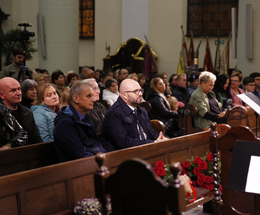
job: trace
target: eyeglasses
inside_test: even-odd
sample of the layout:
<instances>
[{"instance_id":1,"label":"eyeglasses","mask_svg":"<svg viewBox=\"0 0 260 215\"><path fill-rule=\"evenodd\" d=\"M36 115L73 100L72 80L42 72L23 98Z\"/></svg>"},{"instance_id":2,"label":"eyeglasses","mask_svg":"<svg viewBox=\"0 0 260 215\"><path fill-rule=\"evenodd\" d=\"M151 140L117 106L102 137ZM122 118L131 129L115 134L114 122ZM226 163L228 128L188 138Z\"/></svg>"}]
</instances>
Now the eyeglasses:
<instances>
[{"instance_id":1,"label":"eyeglasses","mask_svg":"<svg viewBox=\"0 0 260 215\"><path fill-rule=\"evenodd\" d=\"M92 87L92 88L94 91L99 90L100 92L100 88L98 87Z\"/></svg>"},{"instance_id":2,"label":"eyeglasses","mask_svg":"<svg viewBox=\"0 0 260 215\"><path fill-rule=\"evenodd\" d=\"M142 89L137 89L133 91L125 91L123 92L129 93L133 93L137 95L139 95L139 93L143 94L144 92L144 90Z\"/></svg>"},{"instance_id":3,"label":"eyeglasses","mask_svg":"<svg viewBox=\"0 0 260 215\"><path fill-rule=\"evenodd\" d=\"M236 82L236 83L240 81L236 80L231 80L231 82Z\"/></svg>"}]
</instances>

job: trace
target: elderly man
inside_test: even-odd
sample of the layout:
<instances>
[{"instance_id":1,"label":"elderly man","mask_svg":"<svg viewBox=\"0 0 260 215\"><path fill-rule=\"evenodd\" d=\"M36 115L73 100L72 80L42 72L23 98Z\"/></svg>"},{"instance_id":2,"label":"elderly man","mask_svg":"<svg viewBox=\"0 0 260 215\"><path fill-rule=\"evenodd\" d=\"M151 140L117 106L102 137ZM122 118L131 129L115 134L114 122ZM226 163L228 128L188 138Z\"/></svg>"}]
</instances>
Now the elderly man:
<instances>
[{"instance_id":1,"label":"elderly man","mask_svg":"<svg viewBox=\"0 0 260 215\"><path fill-rule=\"evenodd\" d=\"M91 156L96 154L99 152L105 152L105 150L102 146L96 135L96 132L92 121L86 113L93 109L94 101L94 93L92 87L87 83L81 81L77 81L79 82L74 83L70 90L70 95L71 101L70 105L61 109L54 122L55 127L54 130L54 143L58 156L59 161L63 162L72 160Z\"/></svg>"},{"instance_id":2,"label":"elderly man","mask_svg":"<svg viewBox=\"0 0 260 215\"><path fill-rule=\"evenodd\" d=\"M173 96L180 102L184 103L186 106L188 100L189 103L190 97L189 93L187 96L186 89L186 74L184 73L182 73L177 76L177 85L174 90L173 89L172 96ZM188 99L187 97L188 95Z\"/></svg>"},{"instance_id":3,"label":"elderly man","mask_svg":"<svg viewBox=\"0 0 260 215\"><path fill-rule=\"evenodd\" d=\"M127 69L123 68L119 70L118 75L118 89L120 89L120 85L122 81L128 78L129 73Z\"/></svg>"},{"instance_id":4,"label":"elderly man","mask_svg":"<svg viewBox=\"0 0 260 215\"><path fill-rule=\"evenodd\" d=\"M83 82L89 83L92 87L94 94L94 103L93 110L88 111L87 114L92 120L95 127L97 133L101 133L101 128L105 115L107 111L107 110L105 107L105 106L98 102L99 100L100 89L95 79L94 78L90 78L88 79L84 79Z\"/></svg>"},{"instance_id":5,"label":"elderly man","mask_svg":"<svg viewBox=\"0 0 260 215\"><path fill-rule=\"evenodd\" d=\"M39 134L34 120L33 115L31 110L21 105L20 104L22 100L22 96L21 89L19 82L13 78L9 77L6 77L0 80L0 96L1 100L0 103L10 109L10 114L17 120L18 124L17 129L22 129L26 131L28 135L28 139L26 140L25 144L28 144L41 143L42 141ZM2 125L0 129L0 131L5 133L5 137L6 141L10 138L8 134L8 130L5 130ZM13 145L9 145L10 148Z\"/></svg>"},{"instance_id":6,"label":"elderly man","mask_svg":"<svg viewBox=\"0 0 260 215\"><path fill-rule=\"evenodd\" d=\"M137 82L131 79L125 79L121 84L120 92L120 96L114 104L108 110L103 123L101 136L101 140L104 147L107 151L112 151L116 150L140 145L157 141L161 141L167 139L163 135L161 131L159 135L153 130L150 120L146 111L142 108L138 106L141 103L143 90Z\"/></svg>"}]
</instances>

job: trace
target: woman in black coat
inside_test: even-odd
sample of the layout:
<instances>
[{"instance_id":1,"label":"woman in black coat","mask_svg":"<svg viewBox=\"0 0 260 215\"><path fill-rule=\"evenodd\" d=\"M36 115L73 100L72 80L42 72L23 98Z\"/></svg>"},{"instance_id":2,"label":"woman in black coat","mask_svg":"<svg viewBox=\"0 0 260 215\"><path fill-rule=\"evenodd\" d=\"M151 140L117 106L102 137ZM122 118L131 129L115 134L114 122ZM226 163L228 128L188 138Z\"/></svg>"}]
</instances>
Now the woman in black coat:
<instances>
[{"instance_id":1,"label":"woman in black coat","mask_svg":"<svg viewBox=\"0 0 260 215\"><path fill-rule=\"evenodd\" d=\"M165 124L166 128L166 134L170 137L175 137L180 135L180 131L178 127L178 113L172 110L171 111L170 105L167 99L164 94L165 89L165 85L162 79L158 77L157 77L153 79L152 79L150 84L150 88L147 95L146 101L150 103L152 107L152 111L149 114L150 119L157 119L161 121Z\"/></svg>"}]
</instances>

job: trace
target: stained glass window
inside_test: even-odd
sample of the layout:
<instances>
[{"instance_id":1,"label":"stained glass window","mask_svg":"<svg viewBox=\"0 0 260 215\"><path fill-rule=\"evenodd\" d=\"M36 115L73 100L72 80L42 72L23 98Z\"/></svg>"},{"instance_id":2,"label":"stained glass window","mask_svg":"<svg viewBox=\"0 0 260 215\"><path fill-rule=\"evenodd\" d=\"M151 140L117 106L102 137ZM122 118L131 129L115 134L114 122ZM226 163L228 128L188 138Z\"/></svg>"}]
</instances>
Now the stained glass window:
<instances>
[{"instance_id":1,"label":"stained glass window","mask_svg":"<svg viewBox=\"0 0 260 215\"><path fill-rule=\"evenodd\" d=\"M218 34L221 36L229 36L231 29L231 8L234 7L238 9L238 0L188 0L188 5L187 28L187 35L190 36L192 30L193 36L217 36Z\"/></svg>"},{"instance_id":2,"label":"stained glass window","mask_svg":"<svg viewBox=\"0 0 260 215\"><path fill-rule=\"evenodd\" d=\"M79 37L82 38L94 38L94 0L79 0Z\"/></svg>"}]
</instances>

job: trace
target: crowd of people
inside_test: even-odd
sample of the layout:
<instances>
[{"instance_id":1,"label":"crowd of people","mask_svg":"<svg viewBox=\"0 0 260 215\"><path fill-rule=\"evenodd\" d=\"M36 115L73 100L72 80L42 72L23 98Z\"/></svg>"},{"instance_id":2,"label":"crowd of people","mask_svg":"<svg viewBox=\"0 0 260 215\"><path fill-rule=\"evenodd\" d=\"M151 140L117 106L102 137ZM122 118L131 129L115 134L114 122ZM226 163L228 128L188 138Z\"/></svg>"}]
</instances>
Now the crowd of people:
<instances>
[{"instance_id":1,"label":"crowd of people","mask_svg":"<svg viewBox=\"0 0 260 215\"><path fill-rule=\"evenodd\" d=\"M184 73L178 74L172 74L169 78L166 72L153 73L149 78L142 73L129 73L127 69L123 68L116 71L112 69L100 70L93 70L86 66L82 67L79 75L72 71L64 73L60 70L53 71L51 75L46 69L34 69L32 77L24 80L17 80L22 64L21 57L22 53L15 48L12 54L13 64L5 67L1 73L0 88L0 112L1 116L0 127L0 150L31 144L54 141L59 161L62 162L95 155L99 152L107 152L160 141L176 137L181 135L181 131L178 125L178 109L190 103L198 107L198 113L193 117L195 127L203 129L210 126L211 122L226 123L226 110L236 105L246 106L236 95L251 92L259 98L260 82L260 73L253 73L248 77L243 78L241 70L234 70L230 76L223 74L216 76L212 73L206 71L188 76ZM156 133L152 127L150 120L158 119L166 126L166 133ZM152 109L149 113L139 106L143 102L151 103Z\"/></svg>"}]
</instances>

